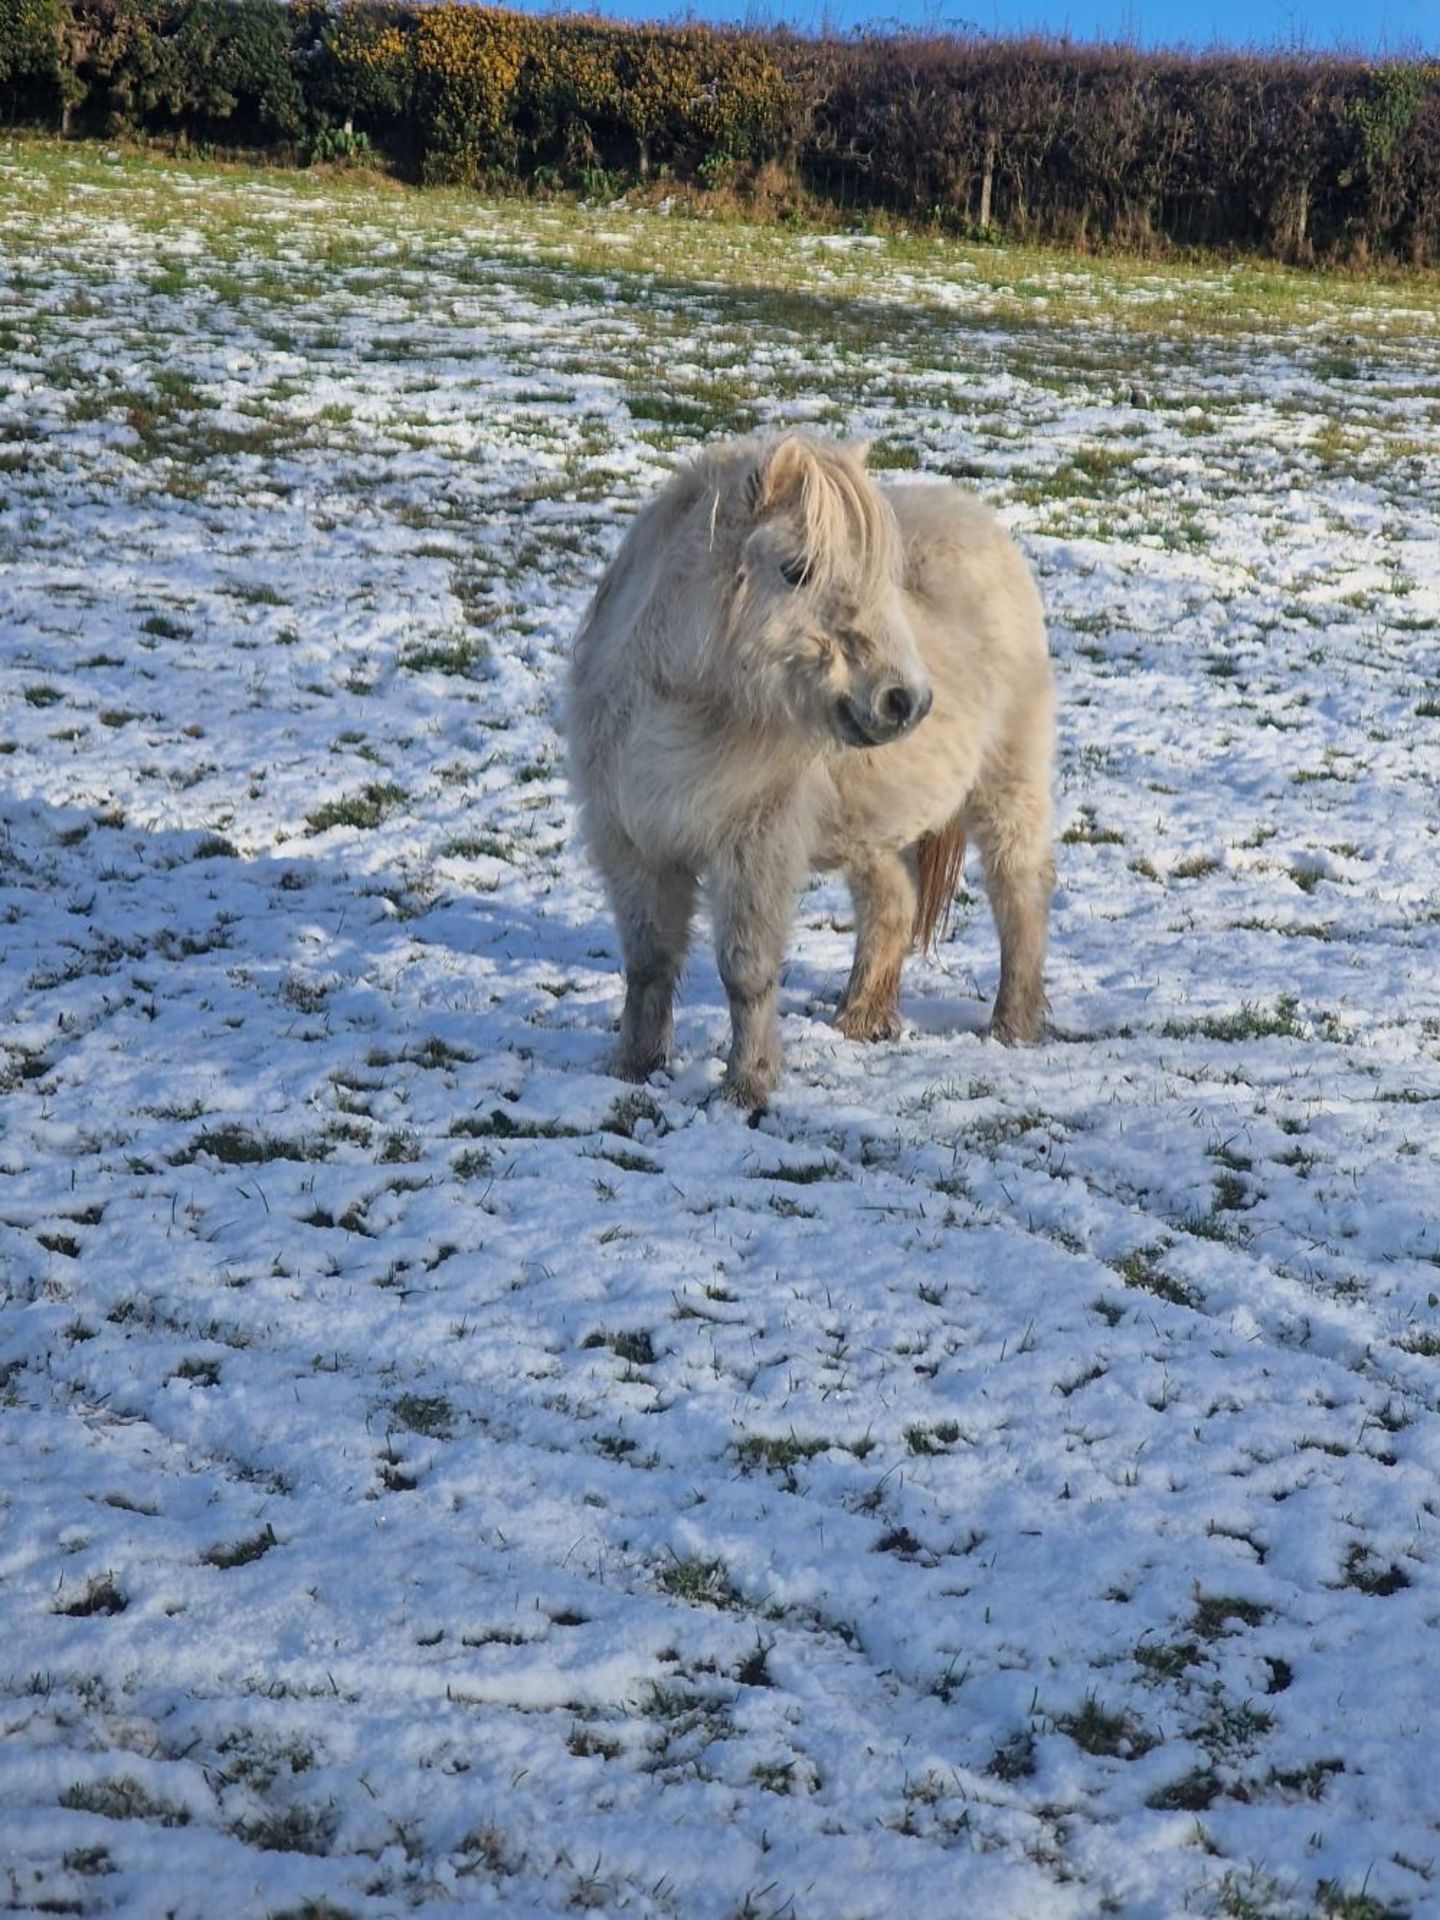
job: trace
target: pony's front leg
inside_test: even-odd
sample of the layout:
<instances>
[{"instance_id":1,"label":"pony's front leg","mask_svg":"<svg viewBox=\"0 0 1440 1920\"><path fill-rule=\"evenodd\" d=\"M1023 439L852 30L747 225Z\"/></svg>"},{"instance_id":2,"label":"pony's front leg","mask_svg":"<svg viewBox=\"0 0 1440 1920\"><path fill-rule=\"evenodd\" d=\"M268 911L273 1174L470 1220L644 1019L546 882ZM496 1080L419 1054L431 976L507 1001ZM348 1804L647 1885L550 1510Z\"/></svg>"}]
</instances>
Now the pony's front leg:
<instances>
[{"instance_id":1,"label":"pony's front leg","mask_svg":"<svg viewBox=\"0 0 1440 1920\"><path fill-rule=\"evenodd\" d=\"M727 994L732 1022L732 1040L724 1084L726 1095L738 1105L763 1108L778 1079L781 1061L778 1020L779 974L798 885L804 869L804 849L798 832L789 824L770 823L768 829L743 842L713 864L709 878L718 967Z\"/></svg>"},{"instance_id":2,"label":"pony's front leg","mask_svg":"<svg viewBox=\"0 0 1440 1920\"><path fill-rule=\"evenodd\" d=\"M624 954L626 990L615 1069L624 1077L640 1082L667 1063L673 1038L673 1002L678 979L683 966L696 890L695 874L679 867L654 868L636 859L611 871L611 890Z\"/></svg>"}]
</instances>

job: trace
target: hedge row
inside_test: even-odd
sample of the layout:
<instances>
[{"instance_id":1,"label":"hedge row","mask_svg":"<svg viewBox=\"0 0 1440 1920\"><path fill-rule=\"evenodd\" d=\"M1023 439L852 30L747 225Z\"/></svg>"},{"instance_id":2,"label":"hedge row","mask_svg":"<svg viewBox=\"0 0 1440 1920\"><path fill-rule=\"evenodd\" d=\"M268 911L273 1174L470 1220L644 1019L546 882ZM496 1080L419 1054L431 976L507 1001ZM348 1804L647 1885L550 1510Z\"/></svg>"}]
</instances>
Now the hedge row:
<instances>
[{"instance_id":1,"label":"hedge row","mask_svg":"<svg viewBox=\"0 0 1440 1920\"><path fill-rule=\"evenodd\" d=\"M0 112L81 132L150 131L327 154L369 143L423 178L470 182L526 179L583 185L658 172L716 187L771 163L813 194L853 207L876 206L952 227L1079 241L1172 242L1264 250L1288 259L1358 255L1429 263L1440 259L1440 63L1258 54L1169 55L1052 42L893 36L840 40L702 27L636 27L586 18L535 18L485 6L397 4L368 0L5 0L0 10Z\"/></svg>"}]
</instances>

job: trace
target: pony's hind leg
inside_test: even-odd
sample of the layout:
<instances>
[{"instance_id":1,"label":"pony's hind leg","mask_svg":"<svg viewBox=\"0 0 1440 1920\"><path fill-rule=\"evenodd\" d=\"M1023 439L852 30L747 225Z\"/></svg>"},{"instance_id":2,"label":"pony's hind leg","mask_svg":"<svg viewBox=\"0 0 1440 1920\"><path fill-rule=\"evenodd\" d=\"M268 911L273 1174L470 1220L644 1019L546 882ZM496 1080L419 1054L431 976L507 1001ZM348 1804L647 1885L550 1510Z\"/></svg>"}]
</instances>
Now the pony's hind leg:
<instances>
[{"instance_id":1,"label":"pony's hind leg","mask_svg":"<svg viewBox=\"0 0 1440 1920\"><path fill-rule=\"evenodd\" d=\"M911 858L896 852L876 850L851 865L845 873L855 907L857 945L851 974L835 1022L848 1038L864 1041L895 1038L900 1034L899 987L902 964L914 937L917 903L917 886Z\"/></svg>"},{"instance_id":2,"label":"pony's hind leg","mask_svg":"<svg viewBox=\"0 0 1440 1920\"><path fill-rule=\"evenodd\" d=\"M1006 1044L1029 1043L1039 1039L1048 1007L1043 978L1050 904L1055 879L1049 789L1019 781L986 794L967 811L967 821L981 850L988 893L1000 940L1001 974L990 1030L993 1037Z\"/></svg>"},{"instance_id":3,"label":"pony's hind leg","mask_svg":"<svg viewBox=\"0 0 1440 1920\"><path fill-rule=\"evenodd\" d=\"M652 867L635 855L629 860L610 858L605 869L622 945L626 979L626 991L615 1070L628 1079L641 1080L667 1063L672 1043L674 995L687 950L696 892L696 875L679 866Z\"/></svg>"}]
</instances>

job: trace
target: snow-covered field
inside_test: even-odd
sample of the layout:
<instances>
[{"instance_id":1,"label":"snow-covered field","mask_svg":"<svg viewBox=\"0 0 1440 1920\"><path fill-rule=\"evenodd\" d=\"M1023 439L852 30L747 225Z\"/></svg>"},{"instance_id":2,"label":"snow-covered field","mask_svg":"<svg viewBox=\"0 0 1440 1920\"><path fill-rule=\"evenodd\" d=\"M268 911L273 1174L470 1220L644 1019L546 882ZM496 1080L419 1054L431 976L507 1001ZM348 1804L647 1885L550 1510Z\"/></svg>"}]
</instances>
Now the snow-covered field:
<instances>
[{"instance_id":1,"label":"snow-covered field","mask_svg":"<svg viewBox=\"0 0 1440 1920\"><path fill-rule=\"evenodd\" d=\"M0 1899L8 1911L218 1920L592 1911L698 1920L1007 1920L1440 1914L1440 884L1440 291L1237 269L1180 270L714 225L676 214L532 207L0 146L0 1441ZM789 1074L758 1128L718 1101L724 998L703 952L686 987L675 1073L637 1092L605 1072L619 997L613 930L572 837L554 716L574 619L633 506L684 450L717 432L801 419L873 435L878 463L967 476L998 504L1034 560L1050 607L1063 713L1051 1041L1012 1055L983 1039L997 951L975 878L938 957L910 966L901 1043L857 1050L828 1021L849 961L847 898L828 882L802 901L783 998Z\"/></svg>"}]
</instances>

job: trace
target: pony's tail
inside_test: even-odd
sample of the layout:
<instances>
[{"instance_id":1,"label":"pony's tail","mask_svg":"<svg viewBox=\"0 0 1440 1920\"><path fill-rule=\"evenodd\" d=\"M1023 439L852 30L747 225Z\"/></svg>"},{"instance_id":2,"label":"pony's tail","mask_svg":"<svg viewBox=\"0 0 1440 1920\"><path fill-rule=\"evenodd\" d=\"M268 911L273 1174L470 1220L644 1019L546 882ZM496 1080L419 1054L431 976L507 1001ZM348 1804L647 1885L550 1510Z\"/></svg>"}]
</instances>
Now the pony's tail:
<instances>
[{"instance_id":1,"label":"pony's tail","mask_svg":"<svg viewBox=\"0 0 1440 1920\"><path fill-rule=\"evenodd\" d=\"M965 855L966 842L963 821L958 812L943 828L921 837L916 844L918 894L913 933L913 945L922 951L933 947L948 927Z\"/></svg>"}]
</instances>

